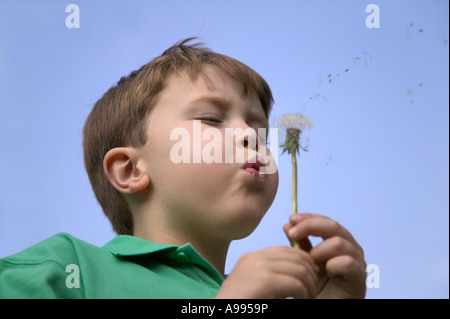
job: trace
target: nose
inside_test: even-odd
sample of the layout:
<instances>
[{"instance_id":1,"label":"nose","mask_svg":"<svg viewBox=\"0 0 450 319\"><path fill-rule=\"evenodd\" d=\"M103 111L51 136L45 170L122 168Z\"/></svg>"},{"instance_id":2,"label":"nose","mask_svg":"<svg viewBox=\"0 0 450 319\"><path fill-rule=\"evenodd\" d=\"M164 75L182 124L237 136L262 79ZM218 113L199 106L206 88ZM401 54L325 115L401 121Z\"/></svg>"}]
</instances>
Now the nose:
<instances>
[{"instance_id":1,"label":"nose","mask_svg":"<svg viewBox=\"0 0 450 319\"><path fill-rule=\"evenodd\" d=\"M235 143L235 147L238 148L242 148L250 150L257 151L258 149L258 143L259 145L258 136L256 130L251 127L247 126L245 127L239 127L235 129L235 136L236 138Z\"/></svg>"},{"instance_id":2,"label":"nose","mask_svg":"<svg viewBox=\"0 0 450 319\"><path fill-rule=\"evenodd\" d=\"M253 158L257 156L258 148L258 140L256 130L248 125L245 121L241 120L237 122L230 123L230 127L225 129L225 162L230 163L245 163L248 159Z\"/></svg>"}]
</instances>

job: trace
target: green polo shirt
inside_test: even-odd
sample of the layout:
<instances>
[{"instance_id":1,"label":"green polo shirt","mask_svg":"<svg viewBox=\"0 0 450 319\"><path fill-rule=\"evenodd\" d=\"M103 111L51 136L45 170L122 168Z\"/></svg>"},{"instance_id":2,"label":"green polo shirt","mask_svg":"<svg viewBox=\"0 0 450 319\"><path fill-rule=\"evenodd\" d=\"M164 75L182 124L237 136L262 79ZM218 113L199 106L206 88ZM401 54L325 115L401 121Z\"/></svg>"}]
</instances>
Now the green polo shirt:
<instances>
[{"instance_id":1,"label":"green polo shirt","mask_svg":"<svg viewBox=\"0 0 450 319\"><path fill-rule=\"evenodd\" d=\"M214 298L224 281L218 271L199 254L195 250L189 243L179 247L151 242L137 237L121 235L116 237L102 247L94 246L65 233L60 233L14 255L0 259L0 298Z\"/></svg>"}]
</instances>

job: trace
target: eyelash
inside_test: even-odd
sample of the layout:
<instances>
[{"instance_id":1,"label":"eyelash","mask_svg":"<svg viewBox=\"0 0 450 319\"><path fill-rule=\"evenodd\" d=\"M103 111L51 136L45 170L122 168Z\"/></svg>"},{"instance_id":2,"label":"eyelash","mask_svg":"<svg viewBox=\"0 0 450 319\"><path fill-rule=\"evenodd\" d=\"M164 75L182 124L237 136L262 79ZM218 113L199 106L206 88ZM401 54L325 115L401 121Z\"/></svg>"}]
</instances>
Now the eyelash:
<instances>
[{"instance_id":1,"label":"eyelash","mask_svg":"<svg viewBox=\"0 0 450 319\"><path fill-rule=\"evenodd\" d=\"M214 117L202 117L200 118L196 118L196 120L199 120L203 122L207 122L217 124L221 124L222 122L222 120L218 118Z\"/></svg>"},{"instance_id":2,"label":"eyelash","mask_svg":"<svg viewBox=\"0 0 450 319\"><path fill-rule=\"evenodd\" d=\"M205 117L201 117L195 118L195 120L199 120L208 124L213 125L217 125L222 124L222 119L218 117L208 116L210 117L206 116ZM249 126L252 127L254 127L250 124L252 123L248 123ZM257 130L257 128L254 129Z\"/></svg>"},{"instance_id":3,"label":"eyelash","mask_svg":"<svg viewBox=\"0 0 450 319\"><path fill-rule=\"evenodd\" d=\"M197 117L199 118L195 118L195 120L199 120L204 123L206 122L207 124L212 125L217 125L222 124L222 120L218 118L214 117ZM266 137L264 137L265 145L266 147L268 144L268 142ZM262 139L262 137L258 135L258 144ZM258 130L256 129L255 129L256 131Z\"/></svg>"}]
</instances>

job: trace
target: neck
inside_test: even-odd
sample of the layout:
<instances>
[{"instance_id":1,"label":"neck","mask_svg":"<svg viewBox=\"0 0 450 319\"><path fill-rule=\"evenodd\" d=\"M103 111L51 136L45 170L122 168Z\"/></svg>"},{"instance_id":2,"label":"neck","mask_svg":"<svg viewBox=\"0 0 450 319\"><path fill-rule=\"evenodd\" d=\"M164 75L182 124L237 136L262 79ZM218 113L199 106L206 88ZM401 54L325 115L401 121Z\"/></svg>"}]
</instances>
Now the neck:
<instances>
[{"instance_id":1,"label":"neck","mask_svg":"<svg viewBox=\"0 0 450 319\"><path fill-rule=\"evenodd\" d=\"M204 258L224 277L225 263L230 241L213 238L205 234L200 233L196 230L191 232L185 230L183 231L168 227L162 222L164 218L157 218L158 222L155 222L156 217L155 220L147 221L135 221L135 229L133 235L153 242L180 246L187 243L190 243L200 255Z\"/></svg>"}]
</instances>

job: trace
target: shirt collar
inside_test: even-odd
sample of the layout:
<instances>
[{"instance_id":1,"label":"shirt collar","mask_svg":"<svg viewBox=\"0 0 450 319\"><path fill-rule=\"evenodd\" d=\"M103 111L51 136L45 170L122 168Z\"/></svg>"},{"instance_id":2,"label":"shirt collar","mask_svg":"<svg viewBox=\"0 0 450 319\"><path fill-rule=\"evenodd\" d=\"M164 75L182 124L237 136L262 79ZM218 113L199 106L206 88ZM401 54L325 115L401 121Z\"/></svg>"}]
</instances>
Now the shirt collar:
<instances>
[{"instance_id":1,"label":"shirt collar","mask_svg":"<svg viewBox=\"0 0 450 319\"><path fill-rule=\"evenodd\" d=\"M133 256L147 254L169 250L174 250L178 248L177 246L152 242L138 237L126 235L119 235L114 238L102 247L107 250L116 256Z\"/></svg>"},{"instance_id":2,"label":"shirt collar","mask_svg":"<svg viewBox=\"0 0 450 319\"><path fill-rule=\"evenodd\" d=\"M150 254L158 252L163 252L168 258L177 260L181 262L189 262L194 263L202 267L214 279L221 285L223 281L223 278L215 268L198 253L190 243L187 243L181 246L177 246L173 245L156 243L138 237L126 235L118 235L102 247L107 250L115 256L123 257L127 257Z\"/></svg>"}]
</instances>

